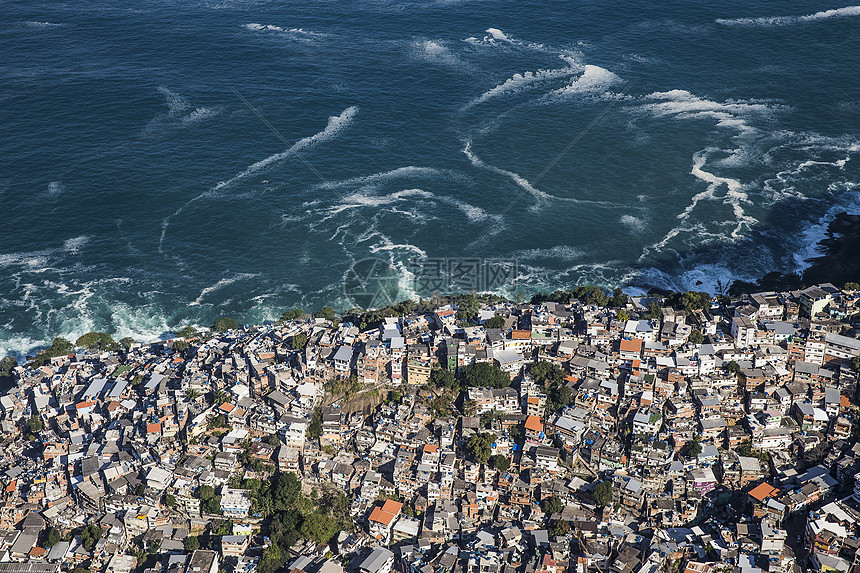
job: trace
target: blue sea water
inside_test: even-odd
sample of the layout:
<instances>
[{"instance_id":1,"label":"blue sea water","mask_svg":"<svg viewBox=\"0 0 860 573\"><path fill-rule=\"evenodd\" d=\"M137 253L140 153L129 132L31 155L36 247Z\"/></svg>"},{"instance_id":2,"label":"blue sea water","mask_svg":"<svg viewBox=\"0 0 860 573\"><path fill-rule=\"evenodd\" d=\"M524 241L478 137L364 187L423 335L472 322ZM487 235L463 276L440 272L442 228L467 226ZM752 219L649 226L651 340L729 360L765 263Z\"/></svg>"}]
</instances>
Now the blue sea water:
<instances>
[{"instance_id":1,"label":"blue sea water","mask_svg":"<svg viewBox=\"0 0 860 573\"><path fill-rule=\"evenodd\" d=\"M860 7L830 2L551 2L488 0L231 1L43 2L2 0L0 14L0 355L31 351L61 334L71 339L93 329L150 341L188 323L206 325L225 314L249 323L275 318L288 307L352 306L341 285L353 262L379 257L403 276L403 296L409 295L409 262L414 257L516 259L520 280L499 288L508 295L589 283L713 291L733 279L801 269L834 213L857 208L860 173Z\"/></svg>"}]
</instances>

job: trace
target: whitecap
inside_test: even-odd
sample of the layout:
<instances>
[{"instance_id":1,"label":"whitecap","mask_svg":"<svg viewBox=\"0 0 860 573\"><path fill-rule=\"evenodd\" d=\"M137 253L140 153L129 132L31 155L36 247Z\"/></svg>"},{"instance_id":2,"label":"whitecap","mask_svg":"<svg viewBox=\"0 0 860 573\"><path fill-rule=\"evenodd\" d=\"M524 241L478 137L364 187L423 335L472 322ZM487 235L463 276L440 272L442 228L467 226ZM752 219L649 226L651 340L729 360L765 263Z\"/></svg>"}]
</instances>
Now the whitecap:
<instances>
[{"instance_id":1,"label":"whitecap","mask_svg":"<svg viewBox=\"0 0 860 573\"><path fill-rule=\"evenodd\" d=\"M761 27L790 25L821 20L846 17L853 17L860 16L860 6L850 6L846 7L821 11L809 15L789 16L758 17L752 18L716 19L717 24L733 26L761 26Z\"/></svg>"},{"instance_id":2,"label":"whitecap","mask_svg":"<svg viewBox=\"0 0 860 573\"><path fill-rule=\"evenodd\" d=\"M260 275L257 273L240 273L235 276L221 279L214 284L203 289L199 295L193 302L189 303L189 306L200 306L204 298L211 293L224 287L235 283L239 281L254 278Z\"/></svg>"},{"instance_id":3,"label":"whitecap","mask_svg":"<svg viewBox=\"0 0 860 573\"><path fill-rule=\"evenodd\" d=\"M577 73L581 68L575 60L567 55L561 58L568 62L569 67L556 69L545 69L534 71L528 71L516 74L472 100L462 108L466 110L499 96L516 94L529 89L541 82L568 77Z\"/></svg>"},{"instance_id":4,"label":"whitecap","mask_svg":"<svg viewBox=\"0 0 860 573\"><path fill-rule=\"evenodd\" d=\"M607 90L611 86L621 81L621 78L612 72L599 66L593 65L585 65L583 73L567 85L561 88L552 91L547 95L557 97L561 96L574 95L591 92L602 92Z\"/></svg>"}]
</instances>

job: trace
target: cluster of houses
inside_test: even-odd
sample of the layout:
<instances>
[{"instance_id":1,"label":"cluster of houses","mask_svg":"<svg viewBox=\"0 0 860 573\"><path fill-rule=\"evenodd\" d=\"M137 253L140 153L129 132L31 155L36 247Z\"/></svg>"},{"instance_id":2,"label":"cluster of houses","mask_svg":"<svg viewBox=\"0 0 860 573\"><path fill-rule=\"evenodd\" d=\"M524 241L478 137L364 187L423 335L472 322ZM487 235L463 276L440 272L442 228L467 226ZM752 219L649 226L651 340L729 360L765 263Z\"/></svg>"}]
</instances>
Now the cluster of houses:
<instances>
[{"instance_id":1,"label":"cluster of houses","mask_svg":"<svg viewBox=\"0 0 860 573\"><path fill-rule=\"evenodd\" d=\"M307 492L328 481L348 494L356 531L339 533L328 546L301 539L293 548L287 570L297 573L528 573L772 571L860 571L860 451L856 400L860 344L853 322L860 311L860 294L823 283L797 292L758 293L704 308L674 309L658 298L632 296L623 307L599 307L573 299L525 304L505 302L484 305L475 321L463 322L452 305L411 316L388 318L364 332L352 323L306 318L230 331L174 347L174 341L133 345L122 352L82 352L56 357L42 367L17 366L17 385L0 398L3 447L0 451L0 572L108 571L117 573L143 569L144 550L159 557L147 572L253 572L267 543L265 520L241 486L242 478L268 479L274 472L295 472ZM440 410L434 368L457 374L477 363L491 364L511 382L464 388L445 412ZM346 384L376 406L357 408L330 390ZM537 362L554 364L561 376L550 385L532 375ZM489 435L489 459L480 463L468 444ZM207 530L210 544L203 550L187 542ZM211 534L214 523L231 522L230 531Z\"/></svg>"}]
</instances>

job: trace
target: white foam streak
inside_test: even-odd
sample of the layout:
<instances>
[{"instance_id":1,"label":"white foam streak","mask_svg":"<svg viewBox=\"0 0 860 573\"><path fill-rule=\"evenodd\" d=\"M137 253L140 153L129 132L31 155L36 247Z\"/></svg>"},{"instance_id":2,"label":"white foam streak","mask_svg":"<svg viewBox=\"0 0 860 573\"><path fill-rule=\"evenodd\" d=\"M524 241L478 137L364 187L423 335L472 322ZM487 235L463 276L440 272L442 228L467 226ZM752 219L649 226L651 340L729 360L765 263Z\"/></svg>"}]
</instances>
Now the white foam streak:
<instances>
[{"instance_id":1,"label":"white foam streak","mask_svg":"<svg viewBox=\"0 0 860 573\"><path fill-rule=\"evenodd\" d=\"M593 65L585 65L583 73L566 86L562 88L554 90L547 95L555 97L573 95L592 92L602 92L607 90L611 86L621 81L620 77L608 70L599 66Z\"/></svg>"},{"instance_id":2,"label":"white foam streak","mask_svg":"<svg viewBox=\"0 0 860 573\"><path fill-rule=\"evenodd\" d=\"M163 254L163 245L170 222L175 217L179 215L189 205L202 198L214 195L219 191L225 188L297 153L333 138L352 123L358 111L357 106L350 106L338 115L329 117L326 127L316 134L299 140L285 151L275 154L253 164L227 181L223 181L208 190L193 198L180 207L171 215L162 220L162 229L159 241L159 252Z\"/></svg>"},{"instance_id":3,"label":"white foam streak","mask_svg":"<svg viewBox=\"0 0 860 573\"><path fill-rule=\"evenodd\" d=\"M764 17L751 18L717 19L716 22L721 25L762 27L790 25L834 18L851 17L860 16L860 6L850 6L846 7L821 11L809 15Z\"/></svg>"},{"instance_id":4,"label":"white foam streak","mask_svg":"<svg viewBox=\"0 0 860 573\"><path fill-rule=\"evenodd\" d=\"M748 196L743 190L743 185L735 179L715 175L702 169L706 162L707 156L707 151L698 153L694 157L694 165L690 173L699 179L708 183L708 197L713 198L718 187L725 185L726 191L724 202L732 207L737 223L735 229L730 233L733 239L739 239L744 227L749 227L758 221L754 218L746 214L741 204L750 202ZM679 218L686 218L692 209L690 206Z\"/></svg>"},{"instance_id":5,"label":"white foam streak","mask_svg":"<svg viewBox=\"0 0 860 573\"><path fill-rule=\"evenodd\" d=\"M341 203L332 207L328 211L329 218L334 215L347 210L362 208L376 208L407 200L424 200L441 202L452 206L462 211L470 221L482 221L493 217L484 210L478 207L449 196L439 196L433 193L421 189L414 188L399 191L385 195L375 195L364 192L357 192L344 197Z\"/></svg>"},{"instance_id":6,"label":"white foam streak","mask_svg":"<svg viewBox=\"0 0 860 573\"><path fill-rule=\"evenodd\" d=\"M237 276L221 279L213 285L204 288L194 302L189 303L189 306L200 306L204 298L209 294L224 287L242 280L245 280L259 276L257 273L240 273L236 275Z\"/></svg>"},{"instance_id":7,"label":"white foam streak","mask_svg":"<svg viewBox=\"0 0 860 573\"><path fill-rule=\"evenodd\" d=\"M578 72L582 67L570 56L561 56L564 60L568 62L569 66L565 68L530 71L515 74L510 78L485 92L465 105L463 109L464 111L498 96L515 94L529 89L538 83L571 76Z\"/></svg>"},{"instance_id":8,"label":"white foam streak","mask_svg":"<svg viewBox=\"0 0 860 573\"><path fill-rule=\"evenodd\" d=\"M230 179L219 183L210 191L218 191L252 175L270 166L306 149L333 138L340 132L351 124L358 111L357 106L350 106L337 116L330 116L324 130L312 136L304 138L298 141L285 151L275 154L254 163L244 170Z\"/></svg>"}]
</instances>

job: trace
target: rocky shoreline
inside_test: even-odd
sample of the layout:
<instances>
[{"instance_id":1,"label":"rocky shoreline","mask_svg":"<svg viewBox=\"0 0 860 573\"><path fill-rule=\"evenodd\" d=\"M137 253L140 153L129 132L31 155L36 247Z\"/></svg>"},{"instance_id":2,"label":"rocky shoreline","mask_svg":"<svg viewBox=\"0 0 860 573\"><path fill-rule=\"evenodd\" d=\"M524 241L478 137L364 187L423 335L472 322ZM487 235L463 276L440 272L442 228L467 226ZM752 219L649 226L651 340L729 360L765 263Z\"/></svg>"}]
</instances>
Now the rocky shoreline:
<instances>
[{"instance_id":1,"label":"rocky shoreline","mask_svg":"<svg viewBox=\"0 0 860 573\"><path fill-rule=\"evenodd\" d=\"M803 272L803 282L809 284L813 284L825 281L840 285L850 281L857 282L860 277L860 215L844 212L838 214L828 226L827 235L819 244L822 255L807 260L812 265Z\"/></svg>"}]
</instances>

